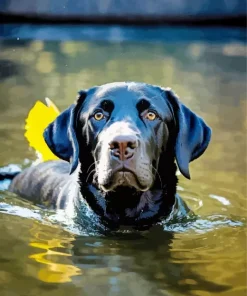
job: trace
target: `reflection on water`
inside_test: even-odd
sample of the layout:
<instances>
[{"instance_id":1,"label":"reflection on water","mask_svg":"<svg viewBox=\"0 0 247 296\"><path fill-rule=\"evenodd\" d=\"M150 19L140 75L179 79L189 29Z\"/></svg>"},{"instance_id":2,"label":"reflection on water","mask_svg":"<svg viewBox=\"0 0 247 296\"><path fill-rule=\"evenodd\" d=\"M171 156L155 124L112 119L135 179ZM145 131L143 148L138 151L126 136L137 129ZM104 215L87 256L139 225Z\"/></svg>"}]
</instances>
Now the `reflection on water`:
<instances>
[{"instance_id":1,"label":"reflection on water","mask_svg":"<svg viewBox=\"0 0 247 296\"><path fill-rule=\"evenodd\" d=\"M0 137L1 141L0 166L15 162L24 168L36 157L24 138L24 121L29 110L37 100L49 97L62 109L73 103L77 90L112 81L135 80L172 87L180 96L183 102L204 118L213 129L213 138L208 150L202 157L191 164L192 182L180 177L178 192L196 214L185 221L178 220L156 226L150 232L136 233L116 233L106 237L92 234L92 229L81 229L80 235L57 214L48 211L4 191L0 191L0 230L1 234L0 253L0 286L2 295L129 295L245 295L246 277L246 148L246 47L236 30L234 41L228 42L224 30L224 38L221 42L193 40L193 33L189 40L162 42L157 43L143 42L117 42L51 41L14 39L0 40Z\"/></svg>"},{"instance_id":2,"label":"reflection on water","mask_svg":"<svg viewBox=\"0 0 247 296\"><path fill-rule=\"evenodd\" d=\"M28 257L32 259L39 263L42 263L42 267L39 271L37 277L42 281L50 283L61 283L70 282L72 276L80 275L82 273L79 268L71 264L69 258L73 255L69 252L67 253L68 246L71 247L74 239L73 237L68 237L68 235L61 237L60 235L50 238L46 233L40 232L40 228L35 223L30 231L33 238L29 245L35 248L43 250L42 252L33 254Z\"/></svg>"}]
</instances>

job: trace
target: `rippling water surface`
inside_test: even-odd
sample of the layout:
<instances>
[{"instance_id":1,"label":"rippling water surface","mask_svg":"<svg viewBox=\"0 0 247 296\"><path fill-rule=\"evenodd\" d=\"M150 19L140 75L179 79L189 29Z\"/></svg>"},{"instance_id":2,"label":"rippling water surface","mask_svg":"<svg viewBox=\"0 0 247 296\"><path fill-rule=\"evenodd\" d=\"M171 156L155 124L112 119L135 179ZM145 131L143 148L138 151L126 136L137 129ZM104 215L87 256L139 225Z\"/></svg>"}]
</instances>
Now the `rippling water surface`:
<instances>
[{"instance_id":1,"label":"rippling water surface","mask_svg":"<svg viewBox=\"0 0 247 296\"><path fill-rule=\"evenodd\" d=\"M41 27L5 26L0 29L0 167L13 163L21 167L29 166L36 157L24 138L24 122L29 110L36 101L49 97L62 109L73 103L77 90L112 81L135 80L172 87L180 96L182 101L206 120L213 130L213 138L208 150L202 157L191 164L192 181L179 177L178 192L196 214L185 219L176 219L160 224L145 232L134 232L122 231L104 236L97 229L96 223L86 221L87 226L78 228L65 218L62 212L53 212L30 203L5 191L8 184L0 183L0 288L2 296L23 295L144 295L214 295L239 296L246 295L246 132L247 125L246 108L246 48L242 31L238 29L192 29L176 29L133 28L108 30L100 27L87 29L78 27L67 28Z\"/></svg>"}]
</instances>

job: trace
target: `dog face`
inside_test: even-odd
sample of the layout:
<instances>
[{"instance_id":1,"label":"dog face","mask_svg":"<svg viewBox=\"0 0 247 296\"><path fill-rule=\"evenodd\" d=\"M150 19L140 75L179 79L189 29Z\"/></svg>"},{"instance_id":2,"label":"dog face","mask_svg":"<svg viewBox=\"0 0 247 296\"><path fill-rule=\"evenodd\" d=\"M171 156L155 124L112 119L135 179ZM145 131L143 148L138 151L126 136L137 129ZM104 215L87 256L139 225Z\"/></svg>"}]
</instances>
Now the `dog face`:
<instances>
[{"instance_id":1,"label":"dog face","mask_svg":"<svg viewBox=\"0 0 247 296\"><path fill-rule=\"evenodd\" d=\"M77 168L81 146L87 144L87 149L92 153L95 177L98 187L105 191L111 191L120 186L134 187L138 191L146 191L151 188L157 176L157 169L161 155L172 145L173 154L176 158L179 168L183 175L189 178L189 162L198 157L205 151L210 140L211 131L204 121L183 105L179 101L175 94L171 90L141 83L122 83L111 83L80 92L80 97L77 103L66 110L45 130L44 137L46 142L55 155L71 163L71 173ZM166 171L166 163L162 163L162 168Z\"/></svg>"},{"instance_id":2,"label":"dog face","mask_svg":"<svg viewBox=\"0 0 247 296\"><path fill-rule=\"evenodd\" d=\"M88 143L90 141L95 164L98 185L105 191L113 190L116 186L125 186L134 187L138 190L145 191L149 189L153 184L155 173L161 150L165 148L169 134L166 122L172 122L172 114L166 102L158 91L145 85L131 83L109 84L98 88L92 94L87 96L82 110L80 114L80 120L83 126L82 135L89 135Z\"/></svg>"}]
</instances>

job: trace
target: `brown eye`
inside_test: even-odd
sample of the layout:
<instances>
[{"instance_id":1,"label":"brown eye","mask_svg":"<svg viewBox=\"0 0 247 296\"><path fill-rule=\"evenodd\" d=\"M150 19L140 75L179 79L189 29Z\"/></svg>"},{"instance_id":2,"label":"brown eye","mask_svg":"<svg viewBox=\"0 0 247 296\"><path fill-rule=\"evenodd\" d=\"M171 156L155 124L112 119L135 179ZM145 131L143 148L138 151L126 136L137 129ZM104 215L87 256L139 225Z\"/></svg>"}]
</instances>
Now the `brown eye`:
<instances>
[{"instance_id":1,"label":"brown eye","mask_svg":"<svg viewBox=\"0 0 247 296\"><path fill-rule=\"evenodd\" d=\"M99 121L103 119L104 118L104 114L102 112L98 112L94 114L94 116L95 120Z\"/></svg>"},{"instance_id":2,"label":"brown eye","mask_svg":"<svg viewBox=\"0 0 247 296\"><path fill-rule=\"evenodd\" d=\"M155 113L151 111L147 112L147 114L145 116L145 118L151 121L155 120L157 117L156 113Z\"/></svg>"}]
</instances>

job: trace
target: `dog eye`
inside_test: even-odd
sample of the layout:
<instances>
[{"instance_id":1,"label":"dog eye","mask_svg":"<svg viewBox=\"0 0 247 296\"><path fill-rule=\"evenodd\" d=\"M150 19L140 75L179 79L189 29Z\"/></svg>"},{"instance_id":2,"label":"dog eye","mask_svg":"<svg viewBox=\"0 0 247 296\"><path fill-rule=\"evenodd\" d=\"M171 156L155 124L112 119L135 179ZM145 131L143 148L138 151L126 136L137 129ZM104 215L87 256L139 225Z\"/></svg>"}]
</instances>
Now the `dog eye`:
<instances>
[{"instance_id":1,"label":"dog eye","mask_svg":"<svg viewBox=\"0 0 247 296\"><path fill-rule=\"evenodd\" d=\"M151 111L148 111L145 116L145 118L151 121L153 121L157 118L157 114Z\"/></svg>"},{"instance_id":2,"label":"dog eye","mask_svg":"<svg viewBox=\"0 0 247 296\"><path fill-rule=\"evenodd\" d=\"M104 115L102 112L96 112L94 115L94 119L98 121L102 120L105 116Z\"/></svg>"}]
</instances>

